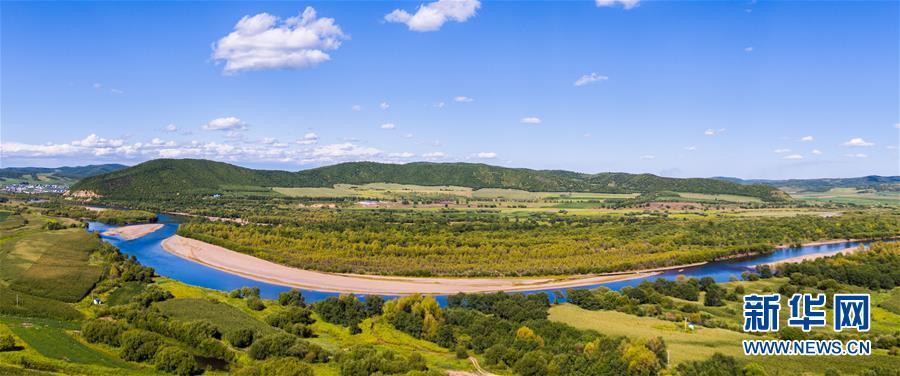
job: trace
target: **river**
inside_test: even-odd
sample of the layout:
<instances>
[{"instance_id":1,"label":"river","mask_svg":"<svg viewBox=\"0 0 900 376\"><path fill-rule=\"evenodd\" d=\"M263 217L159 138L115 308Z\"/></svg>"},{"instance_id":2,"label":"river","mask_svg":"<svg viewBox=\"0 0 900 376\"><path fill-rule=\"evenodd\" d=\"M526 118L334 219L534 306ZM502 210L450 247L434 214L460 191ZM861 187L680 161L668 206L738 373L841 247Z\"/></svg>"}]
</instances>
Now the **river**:
<instances>
[{"instance_id":1,"label":"river","mask_svg":"<svg viewBox=\"0 0 900 376\"><path fill-rule=\"evenodd\" d=\"M279 293L290 290L290 287L257 281L222 271L176 256L164 250L161 245L162 241L176 233L178 226L177 219L160 213L158 223L163 224L162 228L145 236L128 241L117 237L100 236L106 241L117 247L125 254L135 256L141 264L154 268L159 275L196 286L223 291L227 291L246 286L256 286L260 288L261 296L268 299L276 299ZM750 270L757 264L769 263L809 254L826 253L868 244L869 242L848 241L839 243L785 248L778 249L769 254L745 258L712 262L699 266L670 270L658 275L584 286L579 288L592 288L603 286L616 290L626 286L635 286L646 280L654 280L658 278L674 279L679 275L698 278L710 276L718 282L725 282L733 277L740 278L741 273ZM301 289L307 302L313 302L340 294L336 293ZM101 233L111 228L118 227L96 222L89 222L88 231ZM546 292L552 296L552 291L559 289L533 290L524 293ZM438 297L440 304L446 304L446 295Z\"/></svg>"}]
</instances>

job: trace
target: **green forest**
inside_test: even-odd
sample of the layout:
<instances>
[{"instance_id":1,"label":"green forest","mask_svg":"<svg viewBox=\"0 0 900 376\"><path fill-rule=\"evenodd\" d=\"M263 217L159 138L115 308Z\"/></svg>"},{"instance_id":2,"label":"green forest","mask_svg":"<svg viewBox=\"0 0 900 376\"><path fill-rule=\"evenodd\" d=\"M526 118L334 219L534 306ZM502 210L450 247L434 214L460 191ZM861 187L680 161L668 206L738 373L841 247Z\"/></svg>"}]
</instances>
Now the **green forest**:
<instances>
[{"instance_id":1,"label":"green forest","mask_svg":"<svg viewBox=\"0 0 900 376\"><path fill-rule=\"evenodd\" d=\"M818 240L893 237L900 232L900 213L893 211L848 212L839 216L826 217L810 215L781 218L670 218L663 215L607 216L566 216L538 213L516 216L487 212L444 210L436 211L382 210L276 210L254 211L249 206L241 217L252 224L198 221L182 224L179 234L286 265L323 271L416 276L510 276L584 274L654 268L687 264L772 251L777 245L791 245Z\"/></svg>"}]
</instances>

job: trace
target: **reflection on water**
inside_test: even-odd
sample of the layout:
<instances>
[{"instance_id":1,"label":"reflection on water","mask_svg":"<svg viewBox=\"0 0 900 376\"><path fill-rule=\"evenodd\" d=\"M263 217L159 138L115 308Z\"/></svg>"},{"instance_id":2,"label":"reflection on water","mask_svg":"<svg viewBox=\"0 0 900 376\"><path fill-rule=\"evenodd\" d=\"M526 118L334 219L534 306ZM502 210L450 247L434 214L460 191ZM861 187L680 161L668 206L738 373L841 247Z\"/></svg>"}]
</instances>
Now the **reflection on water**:
<instances>
[{"instance_id":1,"label":"reflection on water","mask_svg":"<svg viewBox=\"0 0 900 376\"><path fill-rule=\"evenodd\" d=\"M184 282L191 285L223 291L228 291L245 286L259 286L262 298L275 299L279 293L291 289L289 287L257 281L218 270L168 253L160 246L163 240L175 234L179 220L175 217L159 214L159 223L164 224L162 228L143 237L131 240L125 240L115 237L100 236L106 241L118 247L123 253L135 256L141 264L154 268L159 275ZM845 242L833 244L797 247L779 249L770 254L746 258L713 262L704 265L665 272L661 274L649 277L585 286L580 288L593 288L602 285L614 290L627 286L634 286L646 280L661 278L673 279L680 275L699 278L709 276L720 282L728 281L732 277L740 278L741 273L751 269L754 265L773 262L803 255L832 252L861 245L866 245L870 242ZM312 290L301 290L307 302L314 302L339 294ZM112 226L97 222L90 222L88 229L93 232L101 232L116 226ZM551 296L553 289L531 291L526 293L548 292ZM446 297L438 297L439 303L446 304Z\"/></svg>"}]
</instances>

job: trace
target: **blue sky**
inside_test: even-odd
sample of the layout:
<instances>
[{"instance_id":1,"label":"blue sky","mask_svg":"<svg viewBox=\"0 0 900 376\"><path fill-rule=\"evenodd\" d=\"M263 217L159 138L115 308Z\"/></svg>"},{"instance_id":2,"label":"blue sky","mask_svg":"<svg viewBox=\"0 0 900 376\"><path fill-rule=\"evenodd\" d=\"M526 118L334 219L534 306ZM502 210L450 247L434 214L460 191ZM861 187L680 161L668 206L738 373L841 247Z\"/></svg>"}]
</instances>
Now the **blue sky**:
<instances>
[{"instance_id":1,"label":"blue sky","mask_svg":"<svg viewBox=\"0 0 900 376\"><path fill-rule=\"evenodd\" d=\"M725 175L749 178L797 178L900 174L900 19L898 2L711 2L707 1L489 2L443 0L435 2L187 2L2 3L0 18L0 128L3 166L51 166L117 162L131 164L158 157L209 158L246 166L296 170L345 161L462 161L545 169L644 172L680 177Z\"/></svg>"}]
</instances>

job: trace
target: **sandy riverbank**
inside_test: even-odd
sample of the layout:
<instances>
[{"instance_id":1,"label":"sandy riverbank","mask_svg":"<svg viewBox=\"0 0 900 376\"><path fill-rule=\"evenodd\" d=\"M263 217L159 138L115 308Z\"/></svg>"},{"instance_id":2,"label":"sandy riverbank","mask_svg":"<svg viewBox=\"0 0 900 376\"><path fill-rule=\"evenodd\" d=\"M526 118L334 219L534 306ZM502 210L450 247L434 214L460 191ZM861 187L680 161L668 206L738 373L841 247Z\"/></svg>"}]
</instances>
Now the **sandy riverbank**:
<instances>
[{"instance_id":1,"label":"sandy riverbank","mask_svg":"<svg viewBox=\"0 0 900 376\"><path fill-rule=\"evenodd\" d=\"M118 227L106 231L101 235L108 236L117 236L126 240L130 240L142 237L153 232L158 230L164 226L161 224L142 224L138 225L134 225Z\"/></svg>"},{"instance_id":2,"label":"sandy riverbank","mask_svg":"<svg viewBox=\"0 0 900 376\"><path fill-rule=\"evenodd\" d=\"M660 273L663 269L601 275L584 275L564 277L500 278L426 278L326 273L289 267L271 262L204 242L175 235L163 241L162 246L166 251L181 257L224 271L251 279L269 283L311 290L344 293L399 295L418 293L442 295L446 294L503 291L527 291L545 289L564 289L656 275Z\"/></svg>"},{"instance_id":3,"label":"sandy riverbank","mask_svg":"<svg viewBox=\"0 0 900 376\"><path fill-rule=\"evenodd\" d=\"M797 263L808 260L812 260L825 257L833 256L839 254L846 254L853 253L859 251L864 248L861 246L853 247L835 251L802 255L769 263L765 263L771 267L774 267L781 264L790 263Z\"/></svg>"}]
</instances>

